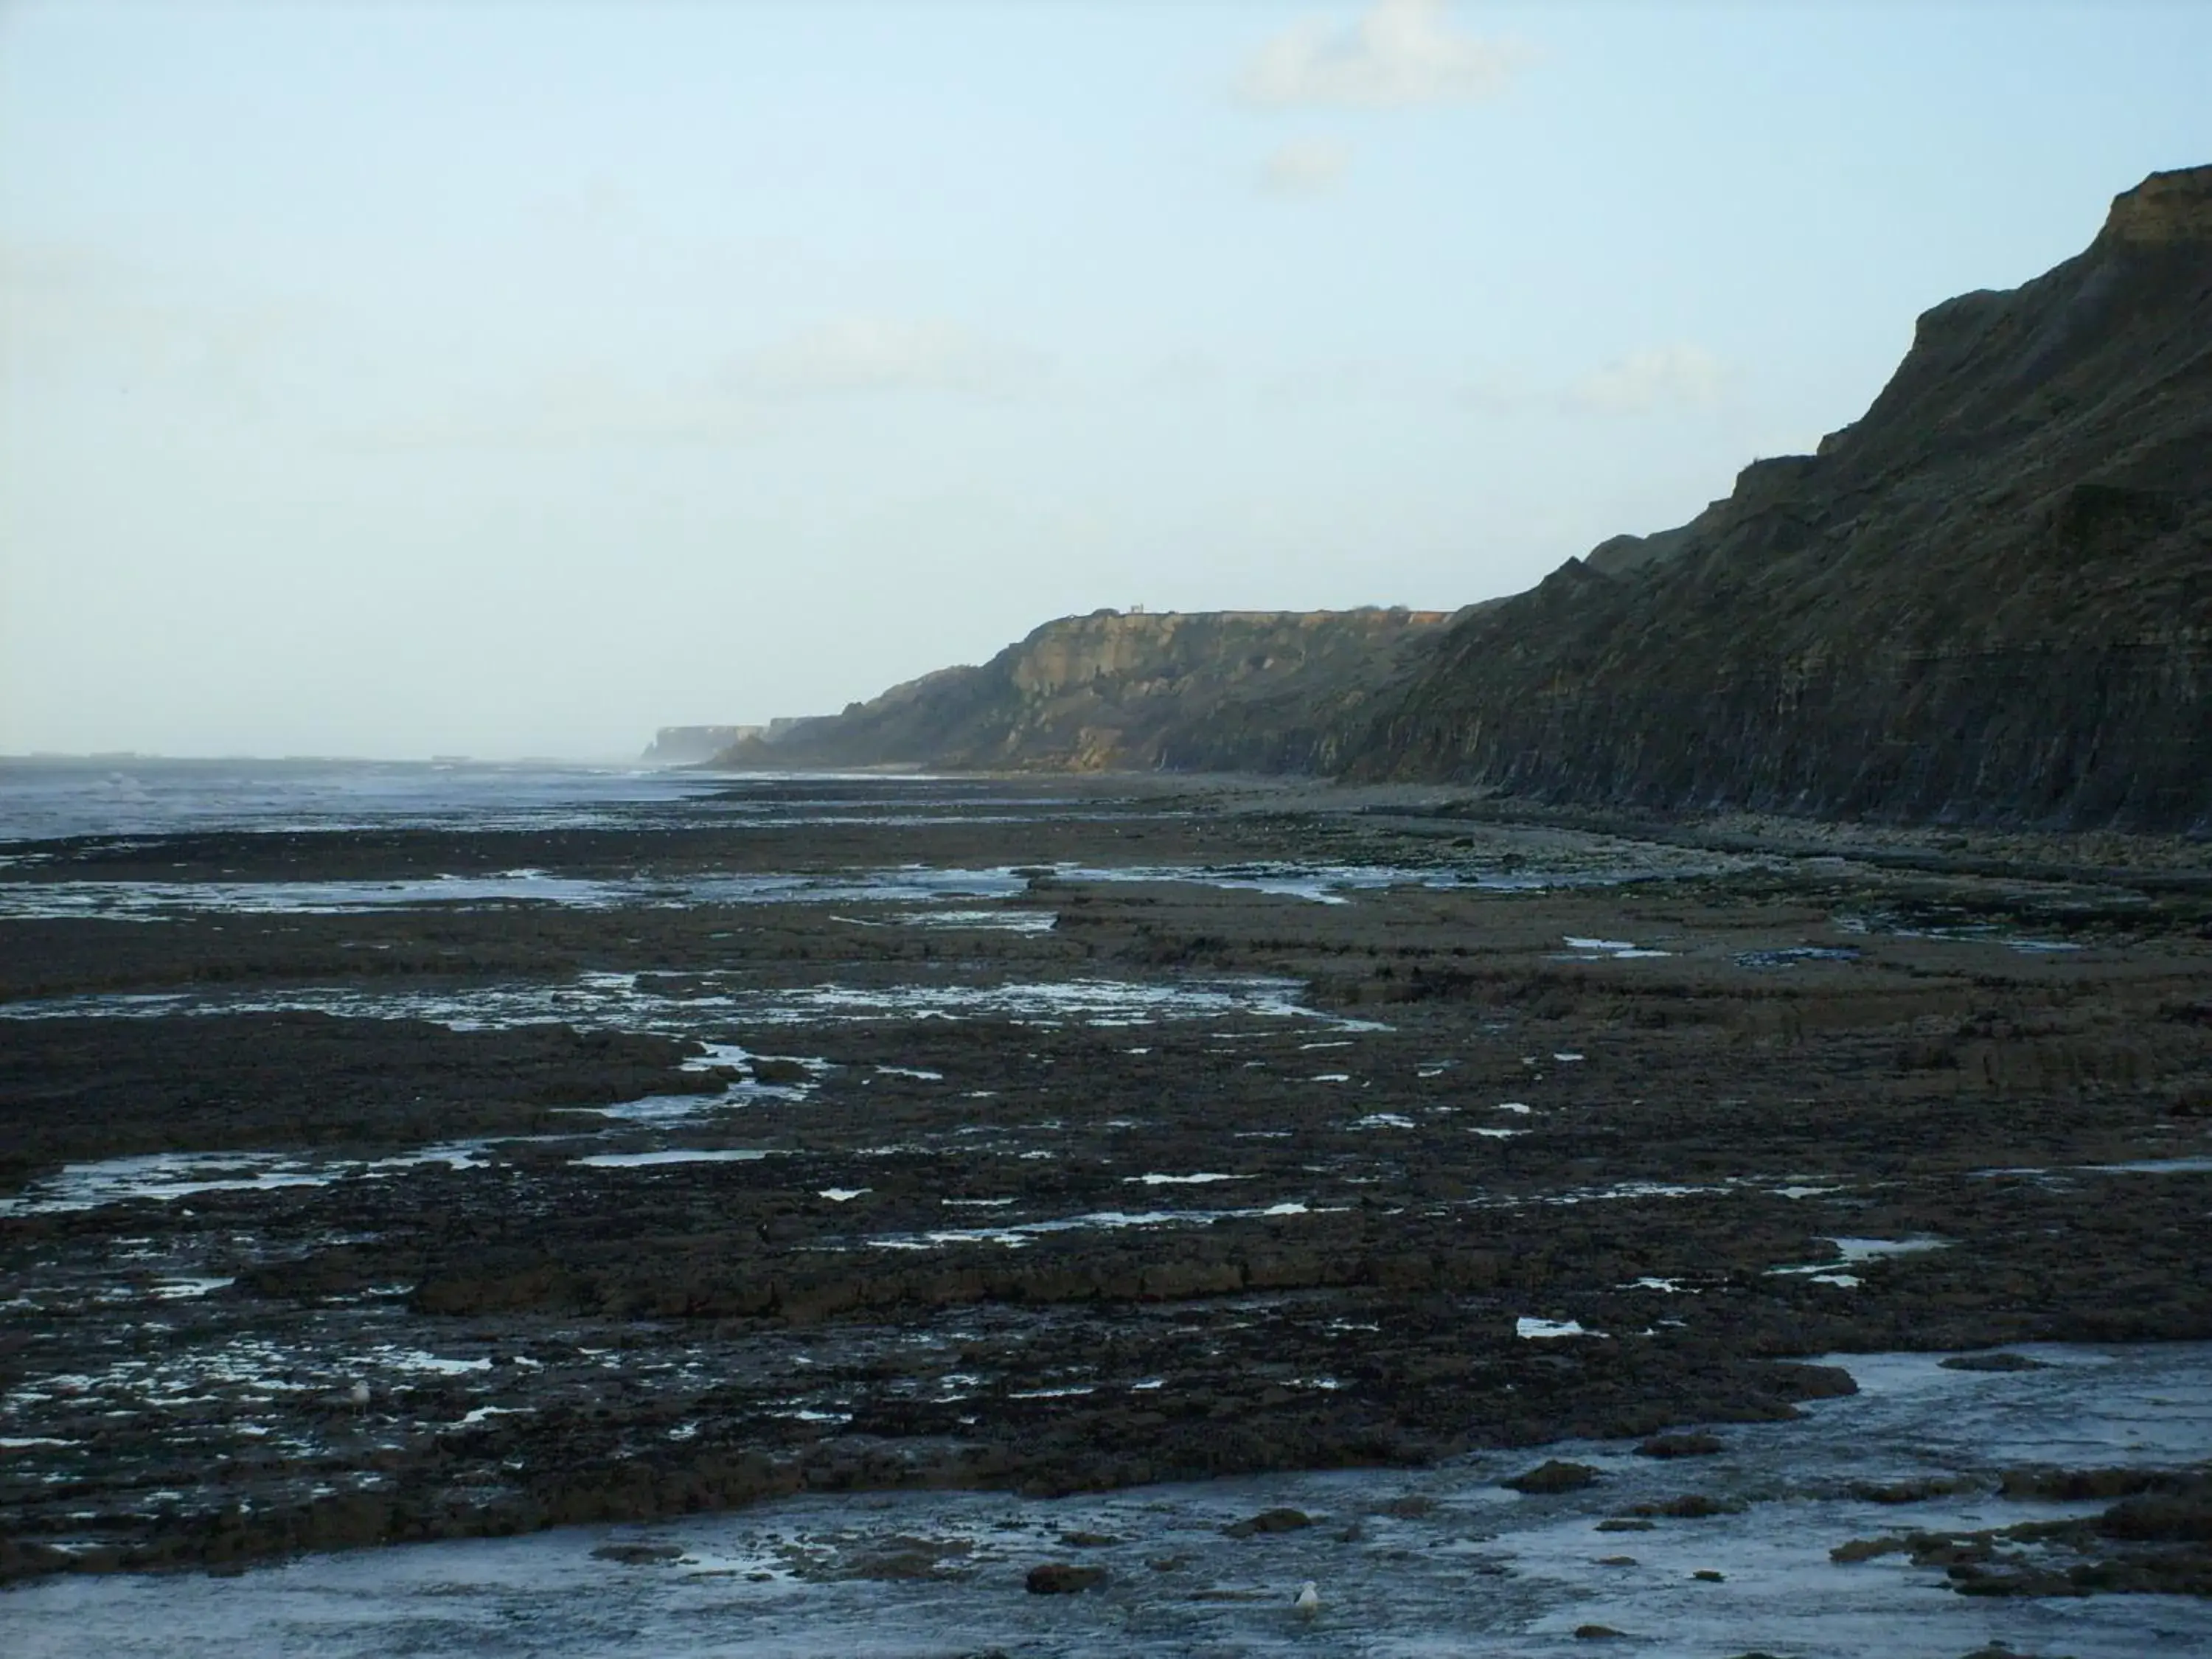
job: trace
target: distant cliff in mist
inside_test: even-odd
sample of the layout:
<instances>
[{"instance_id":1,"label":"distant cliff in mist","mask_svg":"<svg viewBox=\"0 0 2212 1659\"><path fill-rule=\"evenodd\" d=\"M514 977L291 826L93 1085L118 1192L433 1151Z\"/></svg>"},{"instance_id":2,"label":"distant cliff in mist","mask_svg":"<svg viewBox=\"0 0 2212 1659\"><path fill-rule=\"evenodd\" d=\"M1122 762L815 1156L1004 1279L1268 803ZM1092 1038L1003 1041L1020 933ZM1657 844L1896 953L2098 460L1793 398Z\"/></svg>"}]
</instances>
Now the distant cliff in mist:
<instances>
[{"instance_id":1,"label":"distant cliff in mist","mask_svg":"<svg viewBox=\"0 0 2212 1659\"><path fill-rule=\"evenodd\" d=\"M743 765L1290 770L1379 779L1450 780L1536 800L1680 812L1725 808L1956 822L2212 830L2212 167L2155 174L2122 195L2087 251L2015 290L1963 295L1923 313L1905 361L1865 414L1808 454L1753 462L1728 496L1679 529L1610 539L1522 594L1455 612L1098 614L1052 622L981 666L943 670L833 715L736 744L721 759Z\"/></svg>"},{"instance_id":2,"label":"distant cliff in mist","mask_svg":"<svg viewBox=\"0 0 2212 1659\"><path fill-rule=\"evenodd\" d=\"M945 769L1317 770L1340 761L1331 734L1360 724L1407 662L1410 651L1448 620L1446 613L1376 609L1333 612L1095 613L1050 622L981 665L942 669L829 717L796 721L725 750L718 763L738 767L834 768L904 763Z\"/></svg>"},{"instance_id":3,"label":"distant cliff in mist","mask_svg":"<svg viewBox=\"0 0 2212 1659\"><path fill-rule=\"evenodd\" d=\"M763 734L766 727L757 725L668 726L658 729L653 741L644 751L640 759L648 763L659 765L691 765L707 762L731 746Z\"/></svg>"}]
</instances>

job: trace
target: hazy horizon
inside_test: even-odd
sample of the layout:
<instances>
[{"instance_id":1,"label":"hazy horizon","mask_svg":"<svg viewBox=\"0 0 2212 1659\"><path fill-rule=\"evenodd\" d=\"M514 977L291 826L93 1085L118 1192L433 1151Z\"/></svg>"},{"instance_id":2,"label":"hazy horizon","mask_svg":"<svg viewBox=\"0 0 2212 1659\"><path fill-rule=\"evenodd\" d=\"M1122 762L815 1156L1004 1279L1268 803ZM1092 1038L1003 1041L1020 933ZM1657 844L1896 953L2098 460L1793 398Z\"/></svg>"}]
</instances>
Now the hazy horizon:
<instances>
[{"instance_id":1,"label":"hazy horizon","mask_svg":"<svg viewBox=\"0 0 2212 1659\"><path fill-rule=\"evenodd\" d=\"M413 765L462 764L504 767L634 767L646 764L640 753L649 745L650 735L630 753L510 754L313 752L188 752L124 749L79 750L48 750L0 751L0 766L42 763L97 766L118 763L152 762L182 764L322 765ZM665 763L653 763L654 769L669 769Z\"/></svg>"},{"instance_id":2,"label":"hazy horizon","mask_svg":"<svg viewBox=\"0 0 2212 1659\"><path fill-rule=\"evenodd\" d=\"M2087 245L2112 197L2154 170L2212 161L2212 9L2181 7L1347 3L673 5L15 3L0 22L0 756L633 759L659 728L829 712L938 666L981 660L1052 617L1098 610L1451 608L1522 588L1607 537L1686 520L1758 455L1803 451L1859 415L1905 350L1917 313L1960 291L2018 285Z\"/></svg>"}]
</instances>

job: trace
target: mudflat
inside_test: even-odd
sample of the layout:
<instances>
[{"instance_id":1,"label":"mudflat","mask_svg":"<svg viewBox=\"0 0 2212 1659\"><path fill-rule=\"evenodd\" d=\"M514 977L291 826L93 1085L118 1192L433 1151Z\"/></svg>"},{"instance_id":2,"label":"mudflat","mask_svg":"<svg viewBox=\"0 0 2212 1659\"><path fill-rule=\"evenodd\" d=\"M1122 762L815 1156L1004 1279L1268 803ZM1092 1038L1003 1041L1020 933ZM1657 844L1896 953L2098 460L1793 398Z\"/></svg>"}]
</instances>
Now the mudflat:
<instances>
[{"instance_id":1,"label":"mudflat","mask_svg":"<svg viewBox=\"0 0 2212 1659\"><path fill-rule=\"evenodd\" d=\"M2212 1337L2212 892L2189 842L1865 832L1765 823L1597 830L1421 791L1113 778L749 781L625 815L73 836L13 843L0 882L0 1572L235 1562L289 1551L677 1515L804 1492L962 1486L1051 1495L1255 1471L1424 1464L1459 1452L1773 1419L1851 1383L1819 1354Z\"/></svg>"}]
</instances>

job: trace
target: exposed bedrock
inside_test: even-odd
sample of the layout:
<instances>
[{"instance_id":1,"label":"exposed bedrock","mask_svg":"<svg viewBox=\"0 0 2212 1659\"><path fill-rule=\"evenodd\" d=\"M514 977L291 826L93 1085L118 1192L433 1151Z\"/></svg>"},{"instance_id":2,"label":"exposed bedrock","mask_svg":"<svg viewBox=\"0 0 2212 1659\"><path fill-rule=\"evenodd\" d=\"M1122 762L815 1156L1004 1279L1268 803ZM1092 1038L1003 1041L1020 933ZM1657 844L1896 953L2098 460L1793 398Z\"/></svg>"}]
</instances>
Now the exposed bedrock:
<instances>
[{"instance_id":1,"label":"exposed bedrock","mask_svg":"<svg viewBox=\"0 0 2212 1659\"><path fill-rule=\"evenodd\" d=\"M673 1515L801 1491L945 1486L1060 1493L1237 1472L1423 1463L1481 1449L1511 1475L1578 1437L1686 1455L1846 1386L1821 1355L1963 1349L1989 1389L2034 1384L2039 1343L2208 1338L2212 901L2199 886L2105 868L2122 837L2039 843L2064 880L1974 873L2029 839L1946 835L1965 871L1661 847L1555 828L1305 807L1310 789L990 781L853 786L823 814L813 780L781 825L702 802L689 829L365 832L52 842L7 872L0 927L0 1576L244 1560L281 1551ZM529 866L575 902L366 902L386 880ZM999 897L908 896L902 860L949 872L1060 866ZM840 882L835 900L744 888L793 865ZM1629 1528L1662 1529L1692 1512L1634 1513L1636 1474L1606 1459ZM706 871L732 902L668 902ZM1982 1462L1879 1474L1997 1479ZM141 892L143 908L88 905L92 884ZM1704 1468L1692 1455L1660 1499L1683 1501Z\"/></svg>"},{"instance_id":2,"label":"exposed bedrock","mask_svg":"<svg viewBox=\"0 0 2212 1659\"><path fill-rule=\"evenodd\" d=\"M1048 623L981 666L948 668L896 687L836 716L800 721L724 750L720 763L749 767L897 764L1085 771L1144 769L1310 771L1328 765L1333 732L1371 714L1378 691L1403 672L1410 653L1448 620L1445 613L1366 609L1330 612L1093 613Z\"/></svg>"}]
</instances>

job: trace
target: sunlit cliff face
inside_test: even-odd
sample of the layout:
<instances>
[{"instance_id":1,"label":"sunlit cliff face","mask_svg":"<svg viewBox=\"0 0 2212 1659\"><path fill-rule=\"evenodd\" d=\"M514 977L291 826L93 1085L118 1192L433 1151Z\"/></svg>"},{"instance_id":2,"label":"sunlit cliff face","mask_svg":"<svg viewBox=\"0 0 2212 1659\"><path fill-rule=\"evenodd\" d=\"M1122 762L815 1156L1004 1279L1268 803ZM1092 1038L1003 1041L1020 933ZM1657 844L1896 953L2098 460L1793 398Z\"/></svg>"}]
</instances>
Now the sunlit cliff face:
<instances>
[{"instance_id":1,"label":"sunlit cliff face","mask_svg":"<svg viewBox=\"0 0 2212 1659\"><path fill-rule=\"evenodd\" d=\"M2212 240L2212 165L2153 173L2140 185L2116 198L2101 240L2132 244L2162 245Z\"/></svg>"},{"instance_id":2,"label":"sunlit cliff face","mask_svg":"<svg viewBox=\"0 0 2212 1659\"><path fill-rule=\"evenodd\" d=\"M1447 619L1447 611L1376 611L1126 613L1107 611L1054 621L1024 641L1012 667L1012 683L1024 693L1048 695L1103 678L1164 678L1209 673L1235 679L1303 662L1317 651L1353 643L1378 647L1434 627Z\"/></svg>"}]
</instances>

